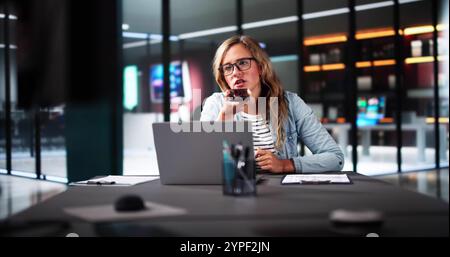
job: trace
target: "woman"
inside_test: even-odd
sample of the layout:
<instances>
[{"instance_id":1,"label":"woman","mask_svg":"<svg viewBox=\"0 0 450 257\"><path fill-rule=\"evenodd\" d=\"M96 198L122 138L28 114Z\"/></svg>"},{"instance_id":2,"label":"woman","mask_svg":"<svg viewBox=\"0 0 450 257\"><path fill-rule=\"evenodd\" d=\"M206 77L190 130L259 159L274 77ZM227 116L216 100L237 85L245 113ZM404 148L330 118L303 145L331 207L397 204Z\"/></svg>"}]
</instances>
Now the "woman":
<instances>
[{"instance_id":1,"label":"woman","mask_svg":"<svg viewBox=\"0 0 450 257\"><path fill-rule=\"evenodd\" d=\"M215 78L223 93L215 93L206 99L201 115L201 121L249 120L253 121L253 134L256 162L261 169L274 173L301 173L331 171L341 170L344 163L343 153L330 135L317 119L312 111L297 94L283 90L282 86L273 69L268 55L263 51L255 40L247 36L241 36L237 35L225 40L219 47L216 52L213 63L213 70ZM251 100L237 102L228 100L232 90L246 88ZM299 156L298 149L298 140L302 141L311 151L314 155L304 156ZM266 101L266 110L259 110L253 106L259 106L258 101Z\"/></svg>"}]
</instances>

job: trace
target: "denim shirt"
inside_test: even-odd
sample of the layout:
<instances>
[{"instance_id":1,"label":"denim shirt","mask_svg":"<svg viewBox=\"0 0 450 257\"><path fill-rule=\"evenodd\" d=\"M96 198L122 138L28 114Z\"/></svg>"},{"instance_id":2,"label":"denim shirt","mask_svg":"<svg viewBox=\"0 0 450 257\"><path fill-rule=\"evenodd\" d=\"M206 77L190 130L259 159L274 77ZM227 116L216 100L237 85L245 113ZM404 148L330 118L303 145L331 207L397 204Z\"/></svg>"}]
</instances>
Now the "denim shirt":
<instances>
[{"instance_id":1,"label":"denim shirt","mask_svg":"<svg viewBox=\"0 0 450 257\"><path fill-rule=\"evenodd\" d=\"M286 139L281 149L277 149L277 155L279 159L292 159L294 163L296 173L311 173L329 171L338 171L342 170L344 163L344 156L340 148L333 139L314 114L312 110L297 94L285 90L285 98L288 104L288 116L284 124ZM221 93L214 93L205 100L201 114L200 121L212 121L216 120L224 103L224 95ZM314 154L310 155L300 156L298 150L298 144L301 141ZM273 141L276 142L277 138L276 132L272 123L271 130ZM237 121L242 120L242 116L238 112L233 118Z\"/></svg>"}]
</instances>

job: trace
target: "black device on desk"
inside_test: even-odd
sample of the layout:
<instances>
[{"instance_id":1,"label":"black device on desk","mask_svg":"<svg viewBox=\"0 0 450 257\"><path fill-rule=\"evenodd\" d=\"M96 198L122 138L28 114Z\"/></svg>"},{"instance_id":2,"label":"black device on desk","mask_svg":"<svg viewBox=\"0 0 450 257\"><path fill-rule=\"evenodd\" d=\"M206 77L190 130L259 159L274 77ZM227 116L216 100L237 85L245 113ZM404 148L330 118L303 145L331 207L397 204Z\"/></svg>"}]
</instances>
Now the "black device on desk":
<instances>
[{"instance_id":1,"label":"black device on desk","mask_svg":"<svg viewBox=\"0 0 450 257\"><path fill-rule=\"evenodd\" d=\"M116 211L122 211L120 212L131 211L138 211L147 209L143 200L140 196L134 195L124 195L117 199L114 205Z\"/></svg>"}]
</instances>

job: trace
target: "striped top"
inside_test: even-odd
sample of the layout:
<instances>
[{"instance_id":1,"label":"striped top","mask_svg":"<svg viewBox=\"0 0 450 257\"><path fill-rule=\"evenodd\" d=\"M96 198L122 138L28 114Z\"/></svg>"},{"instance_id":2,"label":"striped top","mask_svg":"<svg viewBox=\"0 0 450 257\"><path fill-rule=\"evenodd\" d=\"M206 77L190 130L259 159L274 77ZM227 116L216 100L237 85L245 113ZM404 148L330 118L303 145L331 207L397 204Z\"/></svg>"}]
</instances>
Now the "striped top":
<instances>
[{"instance_id":1,"label":"striped top","mask_svg":"<svg viewBox=\"0 0 450 257\"><path fill-rule=\"evenodd\" d=\"M262 115L256 115L248 114L244 112L241 112L241 116L243 120L252 122L253 136L253 142L254 148L259 148L265 150L272 151L270 152L275 153L275 149L270 127L269 122L263 119Z\"/></svg>"}]
</instances>

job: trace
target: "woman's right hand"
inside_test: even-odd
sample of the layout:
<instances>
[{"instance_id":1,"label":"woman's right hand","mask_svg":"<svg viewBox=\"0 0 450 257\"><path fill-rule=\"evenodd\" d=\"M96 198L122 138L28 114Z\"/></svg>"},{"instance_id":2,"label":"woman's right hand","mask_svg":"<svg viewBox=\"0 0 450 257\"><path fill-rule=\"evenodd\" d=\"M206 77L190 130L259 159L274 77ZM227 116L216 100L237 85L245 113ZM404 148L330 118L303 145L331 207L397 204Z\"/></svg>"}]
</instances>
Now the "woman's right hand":
<instances>
[{"instance_id":1,"label":"woman's right hand","mask_svg":"<svg viewBox=\"0 0 450 257\"><path fill-rule=\"evenodd\" d=\"M233 120L234 114L243 111L244 107L244 101L237 101L239 102L234 101L230 101L231 92L229 89L224 92L224 98L225 100L217 119L218 121Z\"/></svg>"}]
</instances>

